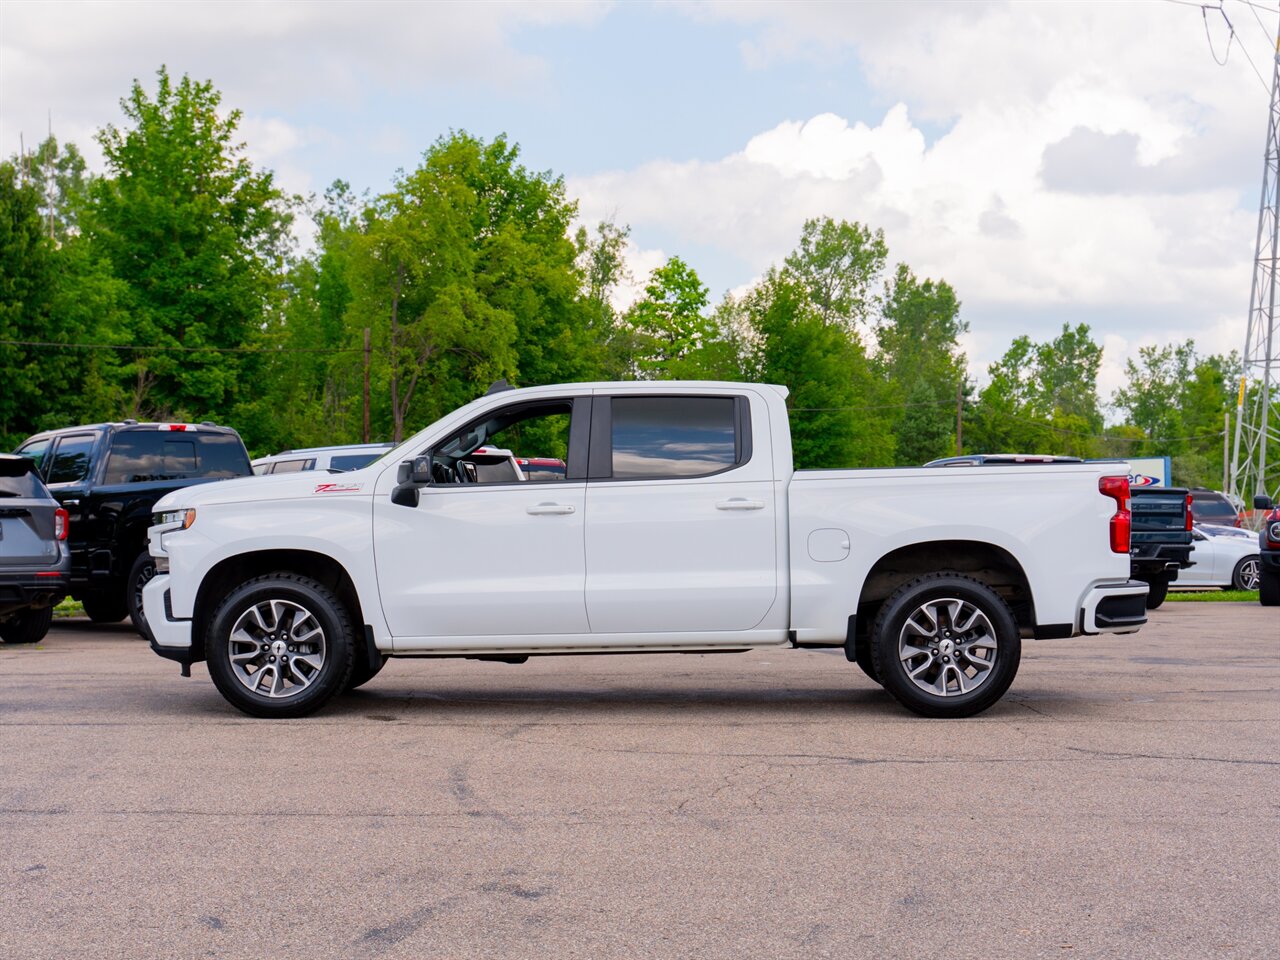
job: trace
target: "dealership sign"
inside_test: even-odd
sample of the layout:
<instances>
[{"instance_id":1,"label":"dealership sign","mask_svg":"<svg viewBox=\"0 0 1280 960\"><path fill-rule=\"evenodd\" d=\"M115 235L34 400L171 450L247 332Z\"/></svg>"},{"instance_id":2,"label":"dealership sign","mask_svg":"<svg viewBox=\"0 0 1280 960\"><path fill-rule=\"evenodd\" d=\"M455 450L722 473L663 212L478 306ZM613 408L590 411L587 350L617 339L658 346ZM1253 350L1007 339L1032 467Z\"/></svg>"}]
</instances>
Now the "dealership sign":
<instances>
[{"instance_id":1,"label":"dealership sign","mask_svg":"<svg viewBox=\"0 0 1280 960\"><path fill-rule=\"evenodd\" d=\"M1171 481L1171 464L1170 457L1137 458L1129 458L1130 474L1129 478L1131 487L1169 486Z\"/></svg>"}]
</instances>

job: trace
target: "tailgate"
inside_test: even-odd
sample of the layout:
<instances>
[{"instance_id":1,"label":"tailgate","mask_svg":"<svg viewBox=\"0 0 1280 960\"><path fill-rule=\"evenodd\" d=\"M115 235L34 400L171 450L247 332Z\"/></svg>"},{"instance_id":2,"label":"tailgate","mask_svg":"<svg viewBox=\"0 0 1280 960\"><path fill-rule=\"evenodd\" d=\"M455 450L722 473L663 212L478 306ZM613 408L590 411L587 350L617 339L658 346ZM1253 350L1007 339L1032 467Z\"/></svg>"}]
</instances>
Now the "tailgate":
<instances>
[{"instance_id":1,"label":"tailgate","mask_svg":"<svg viewBox=\"0 0 1280 960\"><path fill-rule=\"evenodd\" d=\"M1140 491L1134 491L1131 497L1132 527L1132 542L1136 545L1145 543L1186 544L1191 543L1191 533L1187 528L1186 490L1177 489L1163 490L1159 488L1148 488Z\"/></svg>"},{"instance_id":2,"label":"tailgate","mask_svg":"<svg viewBox=\"0 0 1280 960\"><path fill-rule=\"evenodd\" d=\"M55 519L56 501L46 500L0 498L0 568L19 566L46 565L57 564L60 556L55 534Z\"/></svg>"}]
</instances>

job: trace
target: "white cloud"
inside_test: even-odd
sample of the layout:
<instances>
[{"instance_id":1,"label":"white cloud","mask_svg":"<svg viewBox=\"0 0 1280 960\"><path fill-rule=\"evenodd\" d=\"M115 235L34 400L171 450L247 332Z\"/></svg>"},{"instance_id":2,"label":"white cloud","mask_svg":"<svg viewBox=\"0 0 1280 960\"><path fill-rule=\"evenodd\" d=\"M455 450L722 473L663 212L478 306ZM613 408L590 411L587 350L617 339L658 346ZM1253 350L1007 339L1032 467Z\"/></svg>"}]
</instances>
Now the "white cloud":
<instances>
[{"instance_id":1,"label":"white cloud","mask_svg":"<svg viewBox=\"0 0 1280 960\"><path fill-rule=\"evenodd\" d=\"M1104 395L1119 384L1124 362L1143 343L1195 335L1202 350L1230 351L1247 306L1261 140L1266 120L1266 94L1241 56L1219 69L1209 57L1197 11L1152 4L828 4L790 2L688 7L690 17L732 20L753 32L744 56L749 66L798 59L856 57L875 86L893 99L878 121L826 114L779 123L718 160L662 160L571 181L586 220L606 208L631 225L638 242L656 232L669 250L716 248L732 257L742 276L759 275L793 247L805 217L827 215L884 227L893 259L955 284L974 332L965 341L978 375L1009 343L983 329L986 314L1027 315L1024 331L1041 340L1054 334L1068 312L1107 342ZM1268 62L1256 24L1237 22L1256 59ZM914 116L946 124L932 144Z\"/></svg>"},{"instance_id":2,"label":"white cloud","mask_svg":"<svg viewBox=\"0 0 1280 960\"><path fill-rule=\"evenodd\" d=\"M6 154L17 151L20 130L28 143L43 137L51 109L55 134L89 148L93 131L118 114L117 103L137 78L149 89L156 69L164 63L175 77L187 72L197 79L213 78L227 103L261 115L279 114L299 105L353 104L382 89L408 93L433 85L475 85L513 96L530 96L546 90L547 63L513 48L509 38L524 25L590 22L602 16L608 5L595 0L575 2L410 3L337 0L321 3L261 3L244 0L194 0L182 3L130 2L98 3L7 0L0 7L0 145Z\"/></svg>"}]
</instances>

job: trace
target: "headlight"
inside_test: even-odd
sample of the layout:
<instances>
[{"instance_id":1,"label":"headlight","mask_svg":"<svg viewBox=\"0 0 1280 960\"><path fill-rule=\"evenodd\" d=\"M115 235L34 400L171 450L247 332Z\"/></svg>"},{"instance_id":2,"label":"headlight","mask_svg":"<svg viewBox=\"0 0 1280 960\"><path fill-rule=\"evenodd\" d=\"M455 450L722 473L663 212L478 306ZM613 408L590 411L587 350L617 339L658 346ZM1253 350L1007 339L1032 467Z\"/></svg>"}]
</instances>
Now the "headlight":
<instances>
[{"instance_id":1,"label":"headlight","mask_svg":"<svg viewBox=\"0 0 1280 960\"><path fill-rule=\"evenodd\" d=\"M1280 521L1270 523L1267 533L1267 537L1271 542L1280 543Z\"/></svg>"},{"instance_id":2,"label":"headlight","mask_svg":"<svg viewBox=\"0 0 1280 960\"><path fill-rule=\"evenodd\" d=\"M188 529L195 521L197 511L193 508L159 513L153 515L153 525L180 524L180 529Z\"/></svg>"}]
</instances>

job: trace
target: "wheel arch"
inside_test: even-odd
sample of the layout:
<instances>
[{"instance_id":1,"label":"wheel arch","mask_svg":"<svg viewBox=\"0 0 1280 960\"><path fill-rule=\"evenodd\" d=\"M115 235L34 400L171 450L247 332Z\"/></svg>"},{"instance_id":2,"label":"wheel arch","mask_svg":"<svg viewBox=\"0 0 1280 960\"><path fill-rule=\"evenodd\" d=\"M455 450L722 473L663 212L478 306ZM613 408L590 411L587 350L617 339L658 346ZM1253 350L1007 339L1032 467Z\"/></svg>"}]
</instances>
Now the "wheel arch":
<instances>
[{"instance_id":1,"label":"wheel arch","mask_svg":"<svg viewBox=\"0 0 1280 960\"><path fill-rule=\"evenodd\" d=\"M214 612L227 593L237 585L255 577L277 572L287 572L309 577L333 590L347 609L357 630L366 622L354 581L342 563L330 556L319 552L299 549L265 549L226 557L213 566L201 581L194 603L192 622L192 648L193 660L205 659L205 633Z\"/></svg>"},{"instance_id":2,"label":"wheel arch","mask_svg":"<svg viewBox=\"0 0 1280 960\"><path fill-rule=\"evenodd\" d=\"M989 542L955 539L919 542L896 548L883 556L869 569L860 590L855 622L859 632L865 635L884 601L902 584L920 575L952 570L977 580L994 590L1010 607L1020 631L1025 635L1033 635L1037 627L1034 599L1028 578L1022 566L1008 550Z\"/></svg>"}]
</instances>

